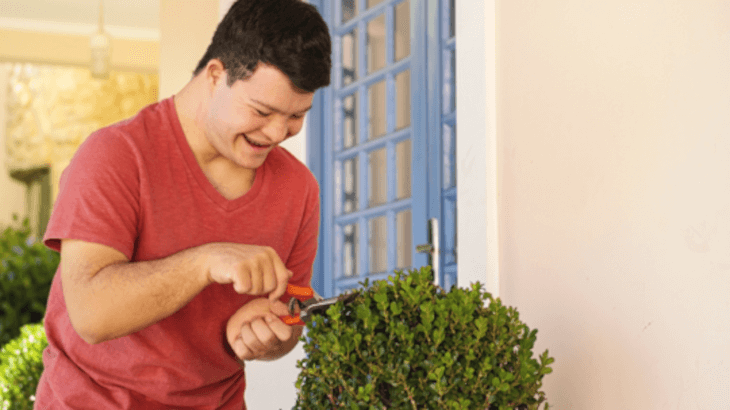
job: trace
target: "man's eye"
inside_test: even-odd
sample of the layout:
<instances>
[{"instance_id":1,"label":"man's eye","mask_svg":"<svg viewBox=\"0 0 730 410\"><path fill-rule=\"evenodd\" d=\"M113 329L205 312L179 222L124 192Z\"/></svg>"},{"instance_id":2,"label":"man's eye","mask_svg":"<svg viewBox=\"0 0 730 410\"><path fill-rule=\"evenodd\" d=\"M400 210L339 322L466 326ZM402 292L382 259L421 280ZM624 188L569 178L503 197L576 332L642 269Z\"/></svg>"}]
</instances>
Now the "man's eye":
<instances>
[{"instance_id":1,"label":"man's eye","mask_svg":"<svg viewBox=\"0 0 730 410\"><path fill-rule=\"evenodd\" d=\"M270 115L270 113L263 112L259 110L256 110L257 114L263 117L266 117Z\"/></svg>"}]
</instances>

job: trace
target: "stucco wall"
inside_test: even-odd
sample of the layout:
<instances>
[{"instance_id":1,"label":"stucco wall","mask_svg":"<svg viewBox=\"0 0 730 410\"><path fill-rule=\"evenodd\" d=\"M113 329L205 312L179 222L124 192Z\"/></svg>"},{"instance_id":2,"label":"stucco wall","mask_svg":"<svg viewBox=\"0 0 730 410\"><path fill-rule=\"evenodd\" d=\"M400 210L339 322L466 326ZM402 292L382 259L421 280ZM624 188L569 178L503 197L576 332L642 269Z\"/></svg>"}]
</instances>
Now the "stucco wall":
<instances>
[{"instance_id":1,"label":"stucco wall","mask_svg":"<svg viewBox=\"0 0 730 410\"><path fill-rule=\"evenodd\" d=\"M500 204L501 294L507 304L517 306L523 319L538 330L539 349L549 348L557 360L545 383L549 398L557 409L730 409L730 2L677 0L665 2L579 0L527 1L497 0L496 16L497 106Z\"/></svg>"}]
</instances>

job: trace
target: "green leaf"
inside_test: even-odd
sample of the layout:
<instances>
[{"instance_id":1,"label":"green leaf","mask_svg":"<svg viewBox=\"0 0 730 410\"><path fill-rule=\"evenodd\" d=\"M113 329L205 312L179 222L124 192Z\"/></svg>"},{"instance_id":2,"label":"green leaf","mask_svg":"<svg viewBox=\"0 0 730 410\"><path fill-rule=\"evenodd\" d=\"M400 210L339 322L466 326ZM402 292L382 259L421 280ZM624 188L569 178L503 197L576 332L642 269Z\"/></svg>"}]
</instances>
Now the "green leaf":
<instances>
[{"instance_id":1,"label":"green leaf","mask_svg":"<svg viewBox=\"0 0 730 410\"><path fill-rule=\"evenodd\" d=\"M398 315L402 313L402 308L399 304L394 301L390 303L390 307L391 311L394 315Z\"/></svg>"}]
</instances>

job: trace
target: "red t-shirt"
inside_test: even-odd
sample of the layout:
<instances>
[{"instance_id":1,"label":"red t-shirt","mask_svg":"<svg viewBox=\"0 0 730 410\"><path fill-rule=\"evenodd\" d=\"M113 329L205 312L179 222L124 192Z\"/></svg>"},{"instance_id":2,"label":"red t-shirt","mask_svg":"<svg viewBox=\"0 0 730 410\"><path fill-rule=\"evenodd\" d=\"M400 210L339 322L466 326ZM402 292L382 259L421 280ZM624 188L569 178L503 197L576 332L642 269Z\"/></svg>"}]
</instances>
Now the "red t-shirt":
<instances>
[{"instance_id":1,"label":"red t-shirt","mask_svg":"<svg viewBox=\"0 0 730 410\"><path fill-rule=\"evenodd\" d=\"M155 260L208 242L230 242L271 246L294 274L290 284L309 285L316 250L319 219L318 185L310 171L282 147L275 148L257 171L253 185L245 195L233 200L226 200L206 178L186 140L174 107L173 98L169 98L146 108L129 120L95 132L82 145L62 176L59 193L44 240L47 246L58 251L63 237L108 245L122 252L132 261ZM45 320L49 345L43 356L45 368L36 396L36 409L133 409L138 410L180 408L211 409L242 409L245 384L245 374L228 347L225 337L225 326L229 317L252 297L236 294L231 285L210 285L176 313L134 334L94 345L85 343L71 326L63 296L61 278L57 271L50 292Z\"/></svg>"}]
</instances>

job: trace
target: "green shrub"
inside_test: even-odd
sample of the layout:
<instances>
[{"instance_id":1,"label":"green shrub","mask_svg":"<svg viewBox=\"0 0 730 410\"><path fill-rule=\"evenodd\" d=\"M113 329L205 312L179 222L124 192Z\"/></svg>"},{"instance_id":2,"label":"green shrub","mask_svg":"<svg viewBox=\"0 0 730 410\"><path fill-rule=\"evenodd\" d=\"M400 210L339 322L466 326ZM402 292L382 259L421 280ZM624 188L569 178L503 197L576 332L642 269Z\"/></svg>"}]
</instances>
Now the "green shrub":
<instances>
[{"instance_id":1,"label":"green shrub","mask_svg":"<svg viewBox=\"0 0 730 410\"><path fill-rule=\"evenodd\" d=\"M362 284L367 288L345 307L341 302L329 308L325 314L314 316L308 327L304 346L307 356L296 365L301 369L297 382L299 393L295 409L332 408L365 409L443 409L535 410L544 404L544 410L549 408L544 392L540 390L544 376L553 370L548 366L554 361L545 350L538 358L532 357L537 330L530 330L520 319L516 309L503 306L500 300L483 291L480 284L475 284L469 290L453 287L449 293L433 285L430 267L405 273L398 272L388 280Z\"/></svg>"},{"instance_id":2,"label":"green shrub","mask_svg":"<svg viewBox=\"0 0 730 410\"><path fill-rule=\"evenodd\" d=\"M30 324L22 327L20 331L21 335L7 343L0 351L0 410L33 410L34 396L43 368L42 355L43 350L48 344L42 324Z\"/></svg>"},{"instance_id":3,"label":"green shrub","mask_svg":"<svg viewBox=\"0 0 730 410\"><path fill-rule=\"evenodd\" d=\"M26 324L40 322L43 318L52 280L60 259L59 254L45 247L41 241L32 237L27 218L20 226L6 228L0 237L0 346L19 335L19 328Z\"/></svg>"}]
</instances>

